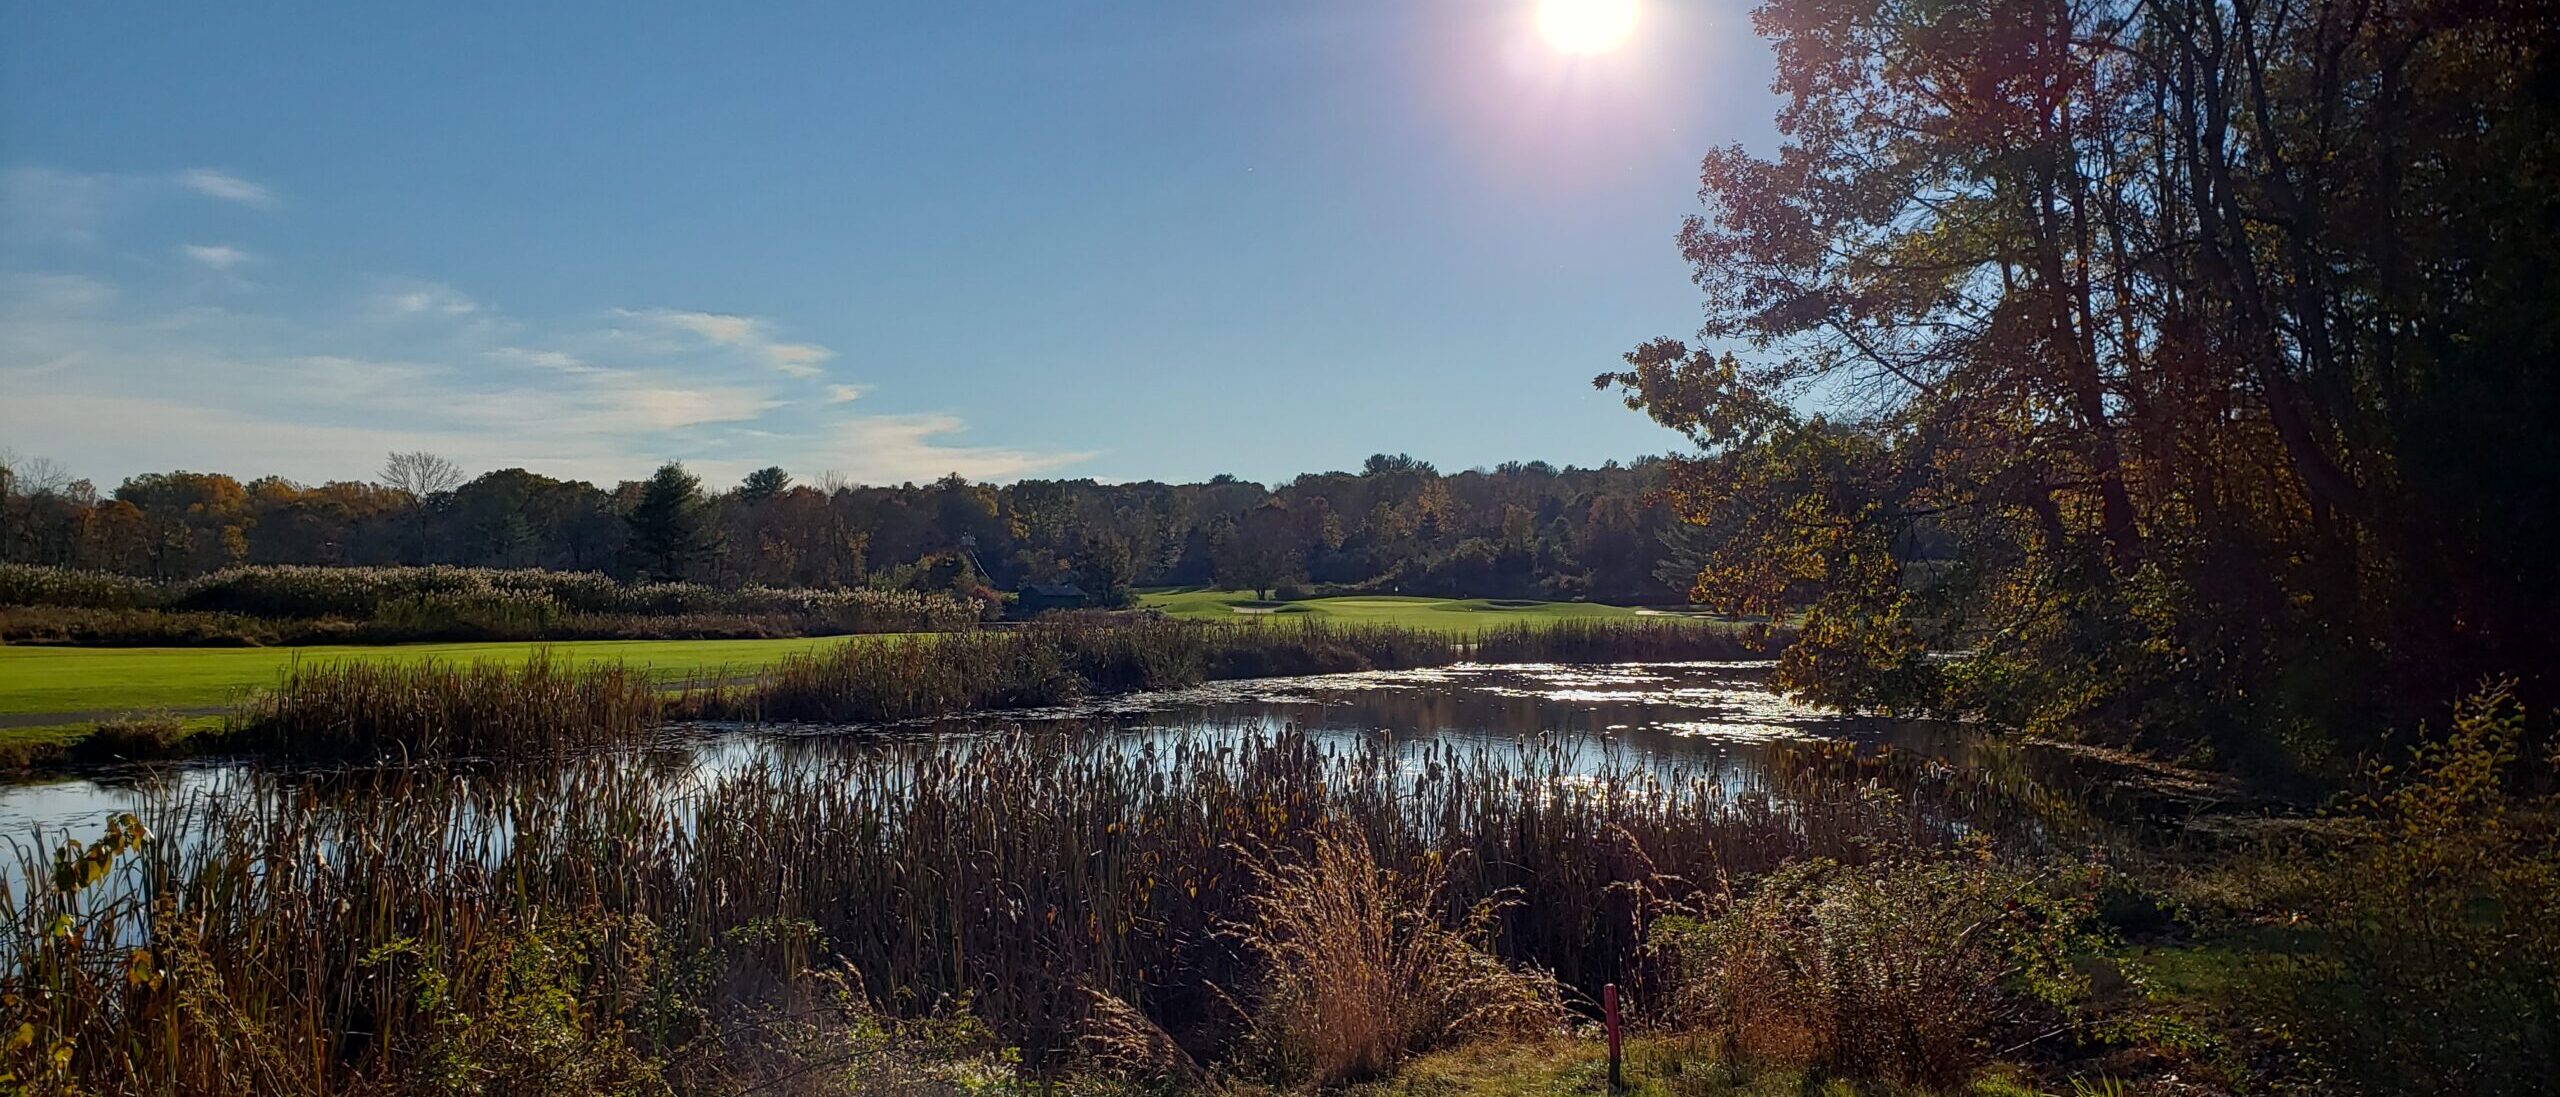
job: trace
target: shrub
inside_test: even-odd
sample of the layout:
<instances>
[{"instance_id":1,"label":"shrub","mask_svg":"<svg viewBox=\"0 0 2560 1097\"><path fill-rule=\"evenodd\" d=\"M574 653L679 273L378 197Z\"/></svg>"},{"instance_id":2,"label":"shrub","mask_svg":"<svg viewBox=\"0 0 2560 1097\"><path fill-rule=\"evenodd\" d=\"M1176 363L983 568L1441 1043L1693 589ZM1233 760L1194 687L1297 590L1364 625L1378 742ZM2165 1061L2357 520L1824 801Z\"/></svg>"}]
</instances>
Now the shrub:
<instances>
[{"instance_id":1,"label":"shrub","mask_svg":"<svg viewBox=\"0 0 2560 1097\"><path fill-rule=\"evenodd\" d=\"M561 616L560 608L549 593L495 590L405 595L385 600L372 610L370 625L375 629L403 637L506 640L532 640L554 635Z\"/></svg>"},{"instance_id":2,"label":"shrub","mask_svg":"<svg viewBox=\"0 0 2560 1097\"><path fill-rule=\"evenodd\" d=\"M1448 876L1444 859L1435 854L1413 873L1381 868L1359 830L1331 825L1318 830L1310 857L1266 854L1246 862L1259 889L1231 930L1262 963L1261 985L1253 1007L1253 1043L1268 1066L1293 1079L1328 1087L1386 1075L1408 1056L1474 1038L1540 1035L1557 1031L1564 1016L1558 989L1551 977L1508 966L1488 951L1508 894L1479 899L1453 926L1440 920Z\"/></svg>"},{"instance_id":3,"label":"shrub","mask_svg":"<svg viewBox=\"0 0 2560 1097\"><path fill-rule=\"evenodd\" d=\"M232 568L178 584L161 585L117 574L0 564L0 607L28 607L0 613L0 638L36 642L123 643L303 643L348 637L383 642L429 639L488 640L816 635L958 629L977 621L980 607L947 595L872 589L719 588L695 583L622 584L600 574L517 568L261 566Z\"/></svg>"},{"instance_id":4,"label":"shrub","mask_svg":"<svg viewBox=\"0 0 2560 1097\"><path fill-rule=\"evenodd\" d=\"M163 599L162 588L147 580L114 573L22 564L0 563L0 606L56 606L101 609L125 609L155 606Z\"/></svg>"},{"instance_id":5,"label":"shrub","mask_svg":"<svg viewBox=\"0 0 2560 1097\"><path fill-rule=\"evenodd\" d=\"M135 761L165 758L174 755L190 730L179 717L168 713L139 713L119 716L97 722L88 736L78 742L75 754L82 761Z\"/></svg>"},{"instance_id":6,"label":"shrub","mask_svg":"<svg viewBox=\"0 0 2560 1097\"><path fill-rule=\"evenodd\" d=\"M1725 1054L1936 1087L1957 1085L1990 1059L1996 1043L2043 1033L2084 987L2071 965L2072 955L2093 944L2090 892L2057 888L2058 881L2005 868L1992 859L1987 843L1974 842L1959 858L1900 852L1861 865L1814 859L1791 863L1764 877L1745 897L1714 896L1698 916L1657 920L1647 946L1671 970L1677 1016L1722 1043Z\"/></svg>"},{"instance_id":7,"label":"shrub","mask_svg":"<svg viewBox=\"0 0 2560 1097\"><path fill-rule=\"evenodd\" d=\"M2301 1037L2340 1077L2379 1093L2508 1093L2530 1091L2560 1076L2560 870L2560 745L2530 754L2525 714L2506 682L2488 686L2458 705L2449 733L2416 749L2404 772L2380 769L2381 789L2346 819L2343 844L2305 859L2318 866L2301 904L2311 913L2305 948L2265 958L2273 976L2258 995L2258 1008Z\"/></svg>"},{"instance_id":8,"label":"shrub","mask_svg":"<svg viewBox=\"0 0 2560 1097\"><path fill-rule=\"evenodd\" d=\"M304 643L346 638L354 627L342 621L281 622L236 614L157 610L52 606L0 607L0 643L96 646L265 646L284 643Z\"/></svg>"}]
</instances>

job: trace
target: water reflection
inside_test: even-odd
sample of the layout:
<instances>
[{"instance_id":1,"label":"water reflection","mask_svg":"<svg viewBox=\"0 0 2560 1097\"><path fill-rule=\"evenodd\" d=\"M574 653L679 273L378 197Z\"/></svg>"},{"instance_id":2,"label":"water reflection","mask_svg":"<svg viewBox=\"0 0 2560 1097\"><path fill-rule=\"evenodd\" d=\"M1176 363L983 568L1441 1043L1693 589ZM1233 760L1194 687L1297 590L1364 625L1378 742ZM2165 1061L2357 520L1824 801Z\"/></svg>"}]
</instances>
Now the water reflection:
<instances>
[{"instance_id":1,"label":"water reflection","mask_svg":"<svg viewBox=\"0 0 2560 1097\"><path fill-rule=\"evenodd\" d=\"M672 788L691 785L761 764L807 762L884 749L965 752L989 735L1026 731L1098 735L1139 750L1187 739L1300 730L1321 743L1471 749L1505 754L1551 750L1573 774L1634 765L1673 769L1740 789L1755 780L1770 751L1790 742L1826 739L1920 753L1954 766L2060 765L2059 758L2022 763L2015 751L1991 746L1951 725L1840 714L1794 704L1767 686L1767 662L1601 665L1480 665L1214 683L1190 689L1123 696L1080 705L857 729L833 726L679 726L651 754ZM0 788L0 833L24 839L36 827L51 835L88 833L112 812L135 810L156 795L224 795L240 787L254 762L208 761L175 766L138 767ZM267 776L316 784L380 777L383 767L280 772L269 766Z\"/></svg>"}]
</instances>

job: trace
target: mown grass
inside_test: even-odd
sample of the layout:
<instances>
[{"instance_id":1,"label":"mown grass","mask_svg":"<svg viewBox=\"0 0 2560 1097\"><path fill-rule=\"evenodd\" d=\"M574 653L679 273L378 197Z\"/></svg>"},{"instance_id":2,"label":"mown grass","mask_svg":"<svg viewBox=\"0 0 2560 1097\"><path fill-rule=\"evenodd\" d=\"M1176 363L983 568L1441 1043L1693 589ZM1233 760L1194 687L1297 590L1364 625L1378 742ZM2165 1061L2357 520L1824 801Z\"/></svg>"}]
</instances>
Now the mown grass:
<instances>
[{"instance_id":1,"label":"mown grass","mask_svg":"<svg viewBox=\"0 0 2560 1097\"><path fill-rule=\"evenodd\" d=\"M717 673L751 673L791 655L822 651L857 642L878 642L883 636L801 639L693 641L603 641L421 644L380 647L355 645L290 648L74 648L0 646L0 715L207 709L230 705L251 691L272 685L297 664L353 662L421 663L524 662L537 653L580 665L625 664L670 682Z\"/></svg>"}]
</instances>

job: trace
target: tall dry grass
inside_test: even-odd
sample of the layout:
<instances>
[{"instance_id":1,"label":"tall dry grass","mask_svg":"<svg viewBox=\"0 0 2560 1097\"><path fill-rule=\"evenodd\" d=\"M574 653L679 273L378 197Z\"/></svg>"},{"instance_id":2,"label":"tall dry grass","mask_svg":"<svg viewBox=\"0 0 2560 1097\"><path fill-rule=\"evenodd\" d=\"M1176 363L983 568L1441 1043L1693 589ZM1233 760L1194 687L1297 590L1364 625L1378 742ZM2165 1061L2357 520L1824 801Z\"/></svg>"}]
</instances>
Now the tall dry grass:
<instances>
[{"instance_id":1,"label":"tall dry grass","mask_svg":"<svg viewBox=\"0 0 2560 1097\"><path fill-rule=\"evenodd\" d=\"M2062 876L2027 871L1997 862L1978 838L1956 856L1926 856L1904 848L1860 865L1816 857L1788 863L1739 895L1723 889L1699 897L1699 914L1660 919L1650 934L1649 947L1673 974L1672 1003L1681 1022L1712 1035L1725 1059L1809 1065L1831 1073L1942 1089L1963 1083L2001 1051L2055 1033L2087 983L2072 961L2098 944L2091 928L2099 879L2083 868Z\"/></svg>"},{"instance_id":2,"label":"tall dry grass","mask_svg":"<svg viewBox=\"0 0 2560 1097\"><path fill-rule=\"evenodd\" d=\"M705 702L703 716L836 723L887 722L971 711L1057 704L1094 696L1194 685L1204 680L1329 673L1448 664L1461 658L1465 648L1453 637L1417 630L1359 627L1216 625L1153 619L1127 623L1041 622L1014 629L945 634L897 644L853 645L787 658L760 677L753 687Z\"/></svg>"},{"instance_id":3,"label":"tall dry grass","mask_svg":"<svg viewBox=\"0 0 2560 1097\"><path fill-rule=\"evenodd\" d=\"M622 583L597 573L439 566L379 567L264 565L231 568L189 580L161 583L111 573L0 563L0 605L19 611L0 617L0 628L16 639L123 637L138 643L159 633L168 642L307 642L323 636L366 643L429 639L543 639L747 635L821 635L958 629L976 623L977 608L945 594L860 588L717 587L698 583Z\"/></svg>"},{"instance_id":4,"label":"tall dry grass","mask_svg":"<svg viewBox=\"0 0 2560 1097\"><path fill-rule=\"evenodd\" d=\"M552 755L643 741L658 725L667 703L665 692L643 670L616 663L581 665L539 653L524 662L479 662L356 660L296 663L269 689L250 696L231 717L221 739L224 748L286 757L366 759Z\"/></svg>"},{"instance_id":5,"label":"tall dry grass","mask_svg":"<svg viewBox=\"0 0 2560 1097\"><path fill-rule=\"evenodd\" d=\"M1265 968L1252 1011L1252 1050L1283 1078L1330 1087L1388 1075L1410 1055L1482 1037L1550 1035L1560 1029L1566 1012L1552 977L1505 963L1489 951L1511 893L1479 897L1450 924L1442 919L1448 880L1445 860L1435 853L1410 871L1381 866L1357 829L1318 831L1310 854L1256 856L1247 862L1256 888L1232 930Z\"/></svg>"},{"instance_id":6,"label":"tall dry grass","mask_svg":"<svg viewBox=\"0 0 2560 1097\"><path fill-rule=\"evenodd\" d=\"M788 1047L734 1029L742 1018L810 1018L833 1008L829 984L880 1015L975 1017L1036 1076L1071 1067L1097 993L1121 1001L1201 1063L1233 1062L1253 1038L1326 997L1287 990L1294 975L1231 930L1281 913L1266 900L1295 888L1307 909L1361 909L1383 971L1426 972L1443 991L1382 990L1396 1005L1385 1043L1417 1046L1476 1024L1538 1010L1516 984L1458 945L1551 972L1573 987L1626 982L1653 907L1630 896L1680 897L1721 872L1752 873L1812 852L1855 861L1876 843L1941 843L1965 799L1950 781L1886 762L1808 756L1764 781L1710 770L1675 776L1606 762L1595 770L1560 750L1504 755L1454 743L1412 748L1240 732L1139 744L1088 733L947 743L817 744L735 771L694 771L690 756L636 751L578 756L510 770L443 766L239 778L226 789L158 802L110 842L67 846L57 834L26 835L0 911L0 1032L29 1035L0 1049L0 1071L75 1079L91 1093L424 1091L415 1078L551 1081L539 1064L570 1063L709 1092L707 1079L768 1071ZM1342 845L1327 854L1313 838L1359 832L1382 876ZM1425 931L1411 910L1433 905L1441 930ZM1341 1071L1373 1052L1325 1056Z\"/></svg>"},{"instance_id":7,"label":"tall dry grass","mask_svg":"<svg viewBox=\"0 0 2560 1097\"><path fill-rule=\"evenodd\" d=\"M1772 657L1785 643L1783 632L1766 625L1739 625L1676 618L1644 620L1561 620L1539 625L1517 624L1487 631L1475 640L1470 656L1478 661L1497 663L1554 662L1566 663L1659 662L1754 659Z\"/></svg>"},{"instance_id":8,"label":"tall dry grass","mask_svg":"<svg viewBox=\"0 0 2560 1097\"><path fill-rule=\"evenodd\" d=\"M1686 622L1560 623L1551 627L1518 626L1470 636L1410 628L1289 623L1210 624L1160 619L1134 622L1044 621L1017 629L947 634L902 644L849 646L785 659L750 688L706 700L697 713L712 718L844 723L889 722L978 710L1057 704L1088 697L1193 685L1203 681L1439 666L1470 660L1497 662L1604 662L1730 658L1759 651L1749 637Z\"/></svg>"}]
</instances>

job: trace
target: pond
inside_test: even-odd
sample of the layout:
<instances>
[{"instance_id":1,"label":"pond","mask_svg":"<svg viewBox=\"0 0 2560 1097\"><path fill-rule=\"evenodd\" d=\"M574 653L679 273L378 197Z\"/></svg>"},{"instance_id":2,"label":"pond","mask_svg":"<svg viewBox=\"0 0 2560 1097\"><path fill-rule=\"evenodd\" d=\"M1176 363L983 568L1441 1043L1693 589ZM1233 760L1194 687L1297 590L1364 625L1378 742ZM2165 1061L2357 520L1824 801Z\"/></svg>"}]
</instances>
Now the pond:
<instances>
[{"instance_id":1,"label":"pond","mask_svg":"<svg viewBox=\"0 0 2560 1097\"><path fill-rule=\"evenodd\" d=\"M1976 766L1989 742L1959 725L1838 713L1794 703L1770 686L1768 662L1743 662L1481 665L1218 682L1181 690L1130 694L1064 707L983 714L881 727L688 725L673 726L653 752L673 787L762 764L792 766L883 750L961 751L991 735L1042 734L1101 738L1136 750L1148 744L1295 731L1326 745L1448 750L1513 756L1532 751L1569 773L1635 767L1710 778L1737 791L1756 784L1773 749L1824 740L1927 756L1952 767ZM183 763L103 768L0 788L0 834L76 836L92 831L113 813L138 810L150 802L223 794L247 777L342 779L349 769L291 769L253 761L213 759ZM2091 767L2055 752L2038 751L2025 764L2038 776L2061 781ZM2015 749L2003 748L2001 765L2020 765Z\"/></svg>"},{"instance_id":2,"label":"pond","mask_svg":"<svg viewBox=\"0 0 2560 1097\"><path fill-rule=\"evenodd\" d=\"M127 949L182 950L272 1011L306 1010L312 1031L372 1032L361 1013L327 1013L371 993L386 955L446 972L484 971L483 957L556 932L628 933L649 951L736 971L759 995L800 977L803 949L886 1009L968 1009L1031 1062L1074 1045L1077 1004L1097 988L1189 1025L1254 970L1234 933L1290 872L1331 855L1325 888L1377 889L1410 909L1478 920L1491 948L1586 990L1638 976L1644 912L1695 908L1716 890L1796 862L1970 844L2035 860L2089 841L2093 783L2073 752L2021 746L1956 725L1844 715L1792 704L1769 687L1766 663L1489 664L1255 680L890 727L676 725L649 746L557 758L301 768L233 760L96 772L0 790L0 894L15 897L0 925L0 968L73 951L102 997L124 985ZM86 860L54 859L63 839L99 840L109 812L134 811L148 835Z\"/></svg>"}]
</instances>

